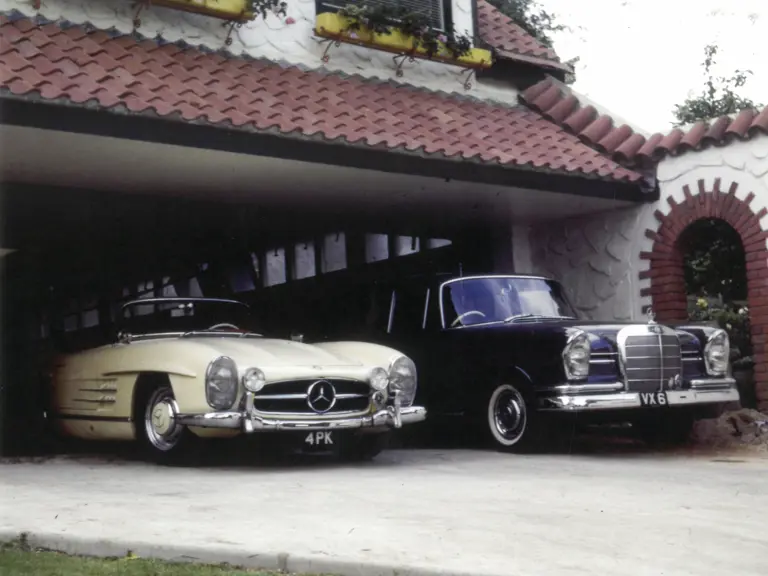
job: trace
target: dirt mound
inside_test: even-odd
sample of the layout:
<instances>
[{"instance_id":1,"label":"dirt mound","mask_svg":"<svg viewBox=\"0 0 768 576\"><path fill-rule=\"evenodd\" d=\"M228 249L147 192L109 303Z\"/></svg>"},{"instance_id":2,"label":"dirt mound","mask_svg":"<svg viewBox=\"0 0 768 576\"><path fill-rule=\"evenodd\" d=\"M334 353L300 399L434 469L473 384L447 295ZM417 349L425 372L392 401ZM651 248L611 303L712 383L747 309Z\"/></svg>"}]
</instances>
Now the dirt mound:
<instances>
[{"instance_id":1,"label":"dirt mound","mask_svg":"<svg viewBox=\"0 0 768 576\"><path fill-rule=\"evenodd\" d=\"M717 418L698 421L694 427L692 438L695 444L715 448L752 448L762 451L768 452L768 415L751 409L741 409L733 411L727 411Z\"/></svg>"}]
</instances>

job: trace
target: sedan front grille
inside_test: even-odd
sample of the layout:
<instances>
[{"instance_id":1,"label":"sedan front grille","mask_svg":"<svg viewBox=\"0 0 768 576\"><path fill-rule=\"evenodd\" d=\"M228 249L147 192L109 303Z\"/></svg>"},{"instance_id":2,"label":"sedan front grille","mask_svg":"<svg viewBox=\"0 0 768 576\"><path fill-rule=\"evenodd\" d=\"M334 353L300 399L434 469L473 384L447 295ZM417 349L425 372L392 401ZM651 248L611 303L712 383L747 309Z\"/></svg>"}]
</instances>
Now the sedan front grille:
<instances>
[{"instance_id":1,"label":"sedan front grille","mask_svg":"<svg viewBox=\"0 0 768 576\"><path fill-rule=\"evenodd\" d=\"M340 379L306 379L298 380L270 383L254 395L254 409L260 413L271 414L331 415L359 413L365 412L369 407L371 390L369 384L363 381Z\"/></svg>"},{"instance_id":2,"label":"sedan front grille","mask_svg":"<svg viewBox=\"0 0 768 576\"><path fill-rule=\"evenodd\" d=\"M628 390L634 392L651 392L680 387L683 369L680 343L676 331L660 325L652 324L640 326L630 326L620 331L617 338L622 360L622 364Z\"/></svg>"}]
</instances>

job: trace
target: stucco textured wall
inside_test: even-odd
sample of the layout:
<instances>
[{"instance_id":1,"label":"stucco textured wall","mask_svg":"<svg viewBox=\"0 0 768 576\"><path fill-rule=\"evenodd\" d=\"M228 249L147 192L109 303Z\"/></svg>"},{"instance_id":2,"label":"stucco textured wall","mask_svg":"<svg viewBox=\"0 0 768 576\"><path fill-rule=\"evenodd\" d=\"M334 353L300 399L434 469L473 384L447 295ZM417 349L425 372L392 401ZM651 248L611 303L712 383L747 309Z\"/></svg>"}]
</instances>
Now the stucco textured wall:
<instances>
[{"instance_id":1,"label":"stucco textured wall","mask_svg":"<svg viewBox=\"0 0 768 576\"><path fill-rule=\"evenodd\" d=\"M598 214L592 216L539 225L530 228L529 239L532 273L556 277L565 285L575 306L589 319L631 320L635 293L639 293L638 282L638 263L632 258L638 246L637 231L643 216L643 208L629 208Z\"/></svg>"},{"instance_id":2,"label":"stucco textured wall","mask_svg":"<svg viewBox=\"0 0 768 576\"><path fill-rule=\"evenodd\" d=\"M391 54L367 48L343 44L329 49L330 61L324 65L321 60L325 46L316 40L313 33L316 11L316 0L286 0L288 5L287 17L268 16L266 20L259 18L234 30L230 47L225 45L228 27L220 19L154 6L143 10L140 16L141 24L136 31L144 37L172 42L182 41L216 51L224 50L233 54L267 59L308 68L320 68L385 80L399 81L435 90L465 94L460 68L440 63L420 60L403 64L404 77L397 79ZM40 9L36 11L31 0L0 0L0 11L16 10L28 16L39 14L50 20L64 20L79 24L91 23L96 28L106 30L113 29L123 34L133 33L136 8L131 0L41 0ZM476 83L468 93L475 97L517 104L517 92L509 87ZM472 33L473 17L471 0L452 0L452 10L455 30Z\"/></svg>"}]
</instances>

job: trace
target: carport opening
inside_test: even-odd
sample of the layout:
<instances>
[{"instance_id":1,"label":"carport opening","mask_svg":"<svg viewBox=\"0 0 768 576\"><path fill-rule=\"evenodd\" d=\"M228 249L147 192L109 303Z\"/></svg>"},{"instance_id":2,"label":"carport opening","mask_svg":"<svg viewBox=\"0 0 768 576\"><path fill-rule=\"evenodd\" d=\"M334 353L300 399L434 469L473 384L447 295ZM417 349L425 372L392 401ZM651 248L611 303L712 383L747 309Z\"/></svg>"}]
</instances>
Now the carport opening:
<instances>
[{"instance_id":1,"label":"carport opening","mask_svg":"<svg viewBox=\"0 0 768 576\"><path fill-rule=\"evenodd\" d=\"M295 330L309 342L333 338L364 338L368 335L373 302L386 311L390 294L383 287L394 280L421 274L470 272L490 269L491 239L470 229L394 225L385 219L341 218L332 215L310 219L255 205L125 194L95 191L13 185L5 187L0 199L7 214L0 245L16 249L0 258L2 311L0 315L3 388L0 392L0 455L31 454L49 451L46 421L51 370L58 354L75 352L115 342L122 305L129 300L154 297L229 297L252 305L258 332L289 339ZM138 306L137 314L151 313L152 306Z\"/></svg>"},{"instance_id":2,"label":"carport opening","mask_svg":"<svg viewBox=\"0 0 768 576\"><path fill-rule=\"evenodd\" d=\"M689 321L709 322L726 330L730 336L734 373L738 380L744 406L755 407L754 366L749 316L747 271L745 251L740 234L726 221L714 218L697 220L683 231L678 240L678 249L682 255Z\"/></svg>"}]
</instances>

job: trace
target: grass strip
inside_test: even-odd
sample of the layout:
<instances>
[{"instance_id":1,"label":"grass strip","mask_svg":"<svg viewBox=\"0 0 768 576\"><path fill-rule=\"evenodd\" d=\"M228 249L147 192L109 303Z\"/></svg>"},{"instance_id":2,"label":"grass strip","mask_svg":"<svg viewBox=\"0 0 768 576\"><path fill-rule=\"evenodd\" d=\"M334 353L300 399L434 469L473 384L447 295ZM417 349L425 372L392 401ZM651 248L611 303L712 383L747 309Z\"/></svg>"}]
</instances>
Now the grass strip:
<instances>
[{"instance_id":1,"label":"grass strip","mask_svg":"<svg viewBox=\"0 0 768 576\"><path fill-rule=\"evenodd\" d=\"M0 575L49 576L286 576L283 572L244 569L225 565L210 565L190 563L181 563L139 558L133 555L117 558L102 558L75 556L53 551L34 548L28 545L23 537L16 541L0 545Z\"/></svg>"}]
</instances>

